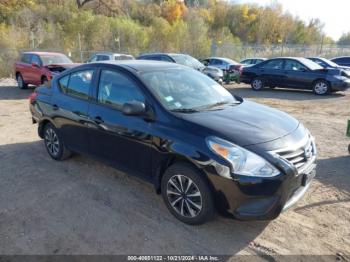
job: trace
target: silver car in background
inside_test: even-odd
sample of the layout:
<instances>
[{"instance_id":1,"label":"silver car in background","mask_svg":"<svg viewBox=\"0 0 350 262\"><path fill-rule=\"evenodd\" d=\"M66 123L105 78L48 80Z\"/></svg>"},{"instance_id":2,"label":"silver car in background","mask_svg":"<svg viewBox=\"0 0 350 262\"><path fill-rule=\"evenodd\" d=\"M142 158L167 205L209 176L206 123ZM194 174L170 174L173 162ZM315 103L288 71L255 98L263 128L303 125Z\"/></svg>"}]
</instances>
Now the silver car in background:
<instances>
[{"instance_id":1,"label":"silver car in background","mask_svg":"<svg viewBox=\"0 0 350 262\"><path fill-rule=\"evenodd\" d=\"M116 53L108 52L100 52L95 54L86 62L88 63L100 61L115 60L132 60L136 59L131 55L127 54Z\"/></svg>"}]
</instances>

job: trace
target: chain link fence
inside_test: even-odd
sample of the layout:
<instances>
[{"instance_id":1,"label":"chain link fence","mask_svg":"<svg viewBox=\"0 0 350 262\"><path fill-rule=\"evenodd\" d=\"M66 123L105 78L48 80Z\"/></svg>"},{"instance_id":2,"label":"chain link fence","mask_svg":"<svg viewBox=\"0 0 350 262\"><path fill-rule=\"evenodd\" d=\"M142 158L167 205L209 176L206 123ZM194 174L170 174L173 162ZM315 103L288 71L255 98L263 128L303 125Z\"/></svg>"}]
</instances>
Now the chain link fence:
<instances>
[{"instance_id":1,"label":"chain link fence","mask_svg":"<svg viewBox=\"0 0 350 262\"><path fill-rule=\"evenodd\" d=\"M227 57L234 59L239 60L246 58L255 57L262 57L269 58L286 56L303 57L318 56L320 57L331 58L339 56L343 56L350 55L350 46L330 45L286 45L282 44L276 45L244 45L246 44L239 45L227 44L217 45L213 44L212 49L212 56Z\"/></svg>"},{"instance_id":2,"label":"chain link fence","mask_svg":"<svg viewBox=\"0 0 350 262\"><path fill-rule=\"evenodd\" d=\"M213 56L228 57L240 61L241 59L253 57L264 57L268 58L286 56L308 57L309 56L319 56L329 58L340 56L350 56L350 46L328 45L270 45L243 45L225 44L217 45L213 44L211 50L211 55ZM5 49L0 49L0 77L13 77L14 73L14 63L18 60L20 53L27 50ZM43 49L34 51L43 51L60 52L65 54L70 57L72 61L79 63L84 63L94 54L98 52L103 52L103 50L75 50L49 49L41 50ZM119 51L113 50L104 50L109 51L124 53L123 50ZM139 54L131 54L136 56Z\"/></svg>"}]
</instances>

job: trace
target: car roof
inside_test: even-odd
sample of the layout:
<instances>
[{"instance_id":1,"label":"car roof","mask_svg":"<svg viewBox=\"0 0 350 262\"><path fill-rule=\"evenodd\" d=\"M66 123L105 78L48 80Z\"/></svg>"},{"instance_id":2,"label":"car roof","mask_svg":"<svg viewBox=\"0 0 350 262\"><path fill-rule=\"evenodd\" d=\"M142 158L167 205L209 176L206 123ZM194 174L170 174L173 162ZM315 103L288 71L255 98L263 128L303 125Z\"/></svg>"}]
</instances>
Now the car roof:
<instances>
[{"instance_id":1,"label":"car roof","mask_svg":"<svg viewBox=\"0 0 350 262\"><path fill-rule=\"evenodd\" d=\"M227 61L229 60L233 60L234 61L233 59L222 57L210 57L206 59L215 59Z\"/></svg>"},{"instance_id":2,"label":"car roof","mask_svg":"<svg viewBox=\"0 0 350 262\"><path fill-rule=\"evenodd\" d=\"M22 52L22 54L31 54L40 55L38 56L43 55L64 55L63 53L55 52L49 52L33 51L24 51L26 52Z\"/></svg>"},{"instance_id":3,"label":"car roof","mask_svg":"<svg viewBox=\"0 0 350 262\"><path fill-rule=\"evenodd\" d=\"M98 52L93 55L108 55L123 56L133 56L129 54L118 53L108 52Z\"/></svg>"},{"instance_id":4,"label":"car roof","mask_svg":"<svg viewBox=\"0 0 350 262\"><path fill-rule=\"evenodd\" d=\"M302 61L308 58L300 57L276 57L268 59L269 60L284 59L289 59L293 60Z\"/></svg>"},{"instance_id":5,"label":"car roof","mask_svg":"<svg viewBox=\"0 0 350 262\"><path fill-rule=\"evenodd\" d=\"M245 58L240 61L255 59L263 60L267 60L267 58L259 57L247 57L249 58Z\"/></svg>"},{"instance_id":6,"label":"car roof","mask_svg":"<svg viewBox=\"0 0 350 262\"><path fill-rule=\"evenodd\" d=\"M139 57L153 55L166 55L170 56L175 55L187 55L189 54L181 53L165 53L158 52L154 53L144 53L139 55Z\"/></svg>"},{"instance_id":7,"label":"car roof","mask_svg":"<svg viewBox=\"0 0 350 262\"><path fill-rule=\"evenodd\" d=\"M343 58L350 58L350 56L338 56L340 57L336 57L329 59L331 60Z\"/></svg>"},{"instance_id":8,"label":"car roof","mask_svg":"<svg viewBox=\"0 0 350 262\"><path fill-rule=\"evenodd\" d=\"M105 60L107 61L102 61L90 63L91 66L91 64L98 65L116 65L114 66L122 67L130 71L139 72L144 72L158 70L179 69L190 69L189 67L174 63L168 62L159 61L145 60Z\"/></svg>"}]
</instances>

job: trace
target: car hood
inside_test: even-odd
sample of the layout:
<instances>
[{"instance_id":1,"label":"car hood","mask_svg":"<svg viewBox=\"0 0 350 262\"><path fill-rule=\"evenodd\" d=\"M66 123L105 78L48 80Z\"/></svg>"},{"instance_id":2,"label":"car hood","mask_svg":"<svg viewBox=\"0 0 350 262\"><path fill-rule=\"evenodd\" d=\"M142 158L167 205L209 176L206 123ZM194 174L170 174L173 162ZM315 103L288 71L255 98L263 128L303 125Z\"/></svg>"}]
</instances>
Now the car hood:
<instances>
[{"instance_id":1,"label":"car hood","mask_svg":"<svg viewBox=\"0 0 350 262\"><path fill-rule=\"evenodd\" d=\"M236 144L241 146L256 145L254 144L264 143L278 139L287 135L294 131L298 127L299 123L296 119L281 111L249 101L244 101L238 105L228 106L221 110L202 111L202 112L187 114L181 114L183 119L188 122L198 125L198 127L210 136L211 135L219 136Z\"/></svg>"},{"instance_id":2,"label":"car hood","mask_svg":"<svg viewBox=\"0 0 350 262\"><path fill-rule=\"evenodd\" d=\"M77 63L58 63L56 64L51 64L44 66L50 69L52 68L56 68L59 67L67 69L75 67L81 64Z\"/></svg>"}]
</instances>

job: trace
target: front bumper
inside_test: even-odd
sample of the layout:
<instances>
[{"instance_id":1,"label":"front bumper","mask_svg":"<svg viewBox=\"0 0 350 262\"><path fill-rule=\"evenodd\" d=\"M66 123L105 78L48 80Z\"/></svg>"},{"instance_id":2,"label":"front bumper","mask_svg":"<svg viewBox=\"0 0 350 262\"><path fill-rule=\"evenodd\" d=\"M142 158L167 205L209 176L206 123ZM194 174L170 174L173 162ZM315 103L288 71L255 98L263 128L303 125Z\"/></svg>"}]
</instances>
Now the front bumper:
<instances>
[{"instance_id":1,"label":"front bumper","mask_svg":"<svg viewBox=\"0 0 350 262\"><path fill-rule=\"evenodd\" d=\"M350 78L349 80L341 81L335 81L331 83L331 87L333 90L340 91L345 91L350 88Z\"/></svg>"},{"instance_id":2,"label":"front bumper","mask_svg":"<svg viewBox=\"0 0 350 262\"><path fill-rule=\"evenodd\" d=\"M268 178L263 178L243 176L236 176L231 180L215 175L215 170L206 170L209 178L214 188L216 203L219 212L226 215L233 217L240 220L272 220L291 207L299 200L300 200L307 191L311 183L313 178L316 174L316 156L303 168L302 172L298 172L296 169L286 170L276 177Z\"/></svg>"}]
</instances>

